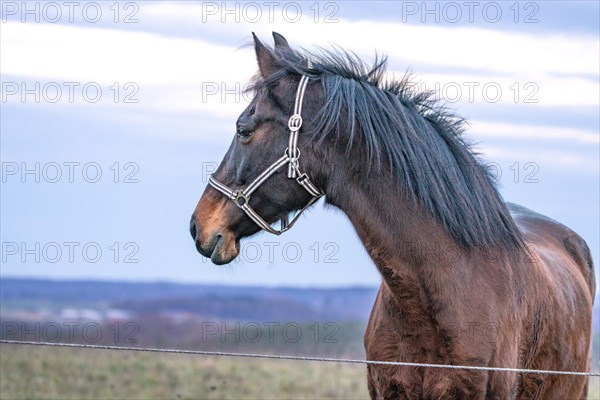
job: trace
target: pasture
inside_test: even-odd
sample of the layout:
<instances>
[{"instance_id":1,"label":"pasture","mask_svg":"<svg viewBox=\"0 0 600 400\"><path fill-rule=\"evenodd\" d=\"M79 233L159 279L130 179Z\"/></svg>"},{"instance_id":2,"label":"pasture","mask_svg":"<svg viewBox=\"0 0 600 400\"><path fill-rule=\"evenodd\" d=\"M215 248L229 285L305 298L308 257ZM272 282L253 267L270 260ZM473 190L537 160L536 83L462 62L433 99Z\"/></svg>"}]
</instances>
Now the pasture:
<instances>
[{"instance_id":1,"label":"pasture","mask_svg":"<svg viewBox=\"0 0 600 400\"><path fill-rule=\"evenodd\" d=\"M166 355L126 352L71 349L43 348L24 346L0 345L0 399L79 399L102 398L139 399L297 399L368 399L364 366L325 363L204 357L173 354ZM600 400L600 380L594 377L590 382L589 400Z\"/></svg>"},{"instance_id":2,"label":"pasture","mask_svg":"<svg viewBox=\"0 0 600 400\"><path fill-rule=\"evenodd\" d=\"M78 283L6 279L2 281L0 301L0 338L10 340L54 340L44 328L56 324L64 329L61 313L67 305L62 300L63 296L102 315L109 309L119 308L129 315L129 320L120 322L120 341L115 341L114 321L93 321L104 333L98 342L88 341L80 328L75 330L74 343L250 353L364 359L363 337L373 292L367 288L337 290L212 287L196 285L84 282ZM253 359L81 349L32 347L0 344L0 399L79 398L122 398L127 399L178 398L233 399L264 398L316 398L339 399L368 398L365 366L298 361ZM298 341L287 338L281 329L294 316L304 332ZM250 320L262 327L262 340L254 341L249 332L242 333ZM599 370L600 332L595 332L592 370ZM600 399L600 380L591 380L590 399ZM127 321L136 327L133 344L126 340L126 334L134 332L124 326ZM39 326L33 321L26 323L18 317L36 315ZM271 337L264 323L278 321ZM207 321L213 321L210 326L218 326L220 331L209 335ZM337 299L347 307L337 308L326 299ZM319 303L330 304L327 315L322 313ZM335 331L327 328L327 321L334 321ZM315 337L315 323L319 325L319 337ZM48 314L44 316L34 312L44 309ZM187 321L177 320L187 314ZM87 322L80 320L79 328ZM278 302L267 302L276 297ZM235 320L239 325L236 335Z\"/></svg>"},{"instance_id":3,"label":"pasture","mask_svg":"<svg viewBox=\"0 0 600 400\"><path fill-rule=\"evenodd\" d=\"M162 355L125 352L27 347L0 345L0 368L1 372L0 397L4 399L78 399L101 398L138 399L198 399L315 399L319 398L336 399L368 399L365 375L367 371L363 365L344 365L324 363L203 357L192 357L184 355Z\"/></svg>"}]
</instances>

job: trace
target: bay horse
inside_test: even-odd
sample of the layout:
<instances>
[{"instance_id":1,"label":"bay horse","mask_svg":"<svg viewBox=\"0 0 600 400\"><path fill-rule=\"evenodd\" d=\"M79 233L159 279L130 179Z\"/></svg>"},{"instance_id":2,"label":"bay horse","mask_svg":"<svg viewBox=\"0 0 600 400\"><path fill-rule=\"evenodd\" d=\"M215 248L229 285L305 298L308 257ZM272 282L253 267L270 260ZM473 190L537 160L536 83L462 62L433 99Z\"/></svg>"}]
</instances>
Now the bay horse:
<instances>
[{"instance_id":1,"label":"bay horse","mask_svg":"<svg viewBox=\"0 0 600 400\"><path fill-rule=\"evenodd\" d=\"M237 120L236 133L223 160L211 178L191 218L190 230L198 251L216 264L230 263L240 252L240 240L264 229L277 235L291 228L299 214L289 222L288 216L311 205L320 197L346 214L383 278L364 337L367 358L371 360L588 372L590 364L591 317L596 282L590 252L583 238L562 224L521 206L503 202L490 172L464 139L464 121L436 103L431 94L415 90L409 79L385 79L386 58L379 58L371 68L352 53L338 49L311 52L292 50L284 37L274 32L274 47L266 46L253 34L259 72L252 82L253 99ZM374 399L585 399L588 377L496 371L369 365L367 369L369 394ZM281 219L281 230L271 225Z\"/></svg>"}]
</instances>

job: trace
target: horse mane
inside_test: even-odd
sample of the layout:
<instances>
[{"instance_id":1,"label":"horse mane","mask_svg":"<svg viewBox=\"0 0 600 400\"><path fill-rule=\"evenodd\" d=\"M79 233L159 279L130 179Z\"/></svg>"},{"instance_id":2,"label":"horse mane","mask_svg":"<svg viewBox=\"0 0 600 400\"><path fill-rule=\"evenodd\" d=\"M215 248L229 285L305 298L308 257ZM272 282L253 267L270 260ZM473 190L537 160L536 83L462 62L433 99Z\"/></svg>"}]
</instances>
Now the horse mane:
<instances>
[{"instance_id":1,"label":"horse mane","mask_svg":"<svg viewBox=\"0 0 600 400\"><path fill-rule=\"evenodd\" d=\"M407 73L400 79L386 78L387 57L376 57L373 66L367 65L355 54L339 48L296 51L288 48L271 49L276 56L277 71L265 79L258 77L253 80L249 90L258 90L269 87L286 76L306 75L322 84L326 104L315 117L316 125L310 135L320 143L329 137L345 142L348 153L356 146L364 147L363 159L355 156L351 158L368 170L388 167L409 196L424 207L460 245L467 249L484 248L524 249L523 238L499 193L491 172L464 138L465 120L442 105L434 98L435 92L417 90Z\"/></svg>"}]
</instances>

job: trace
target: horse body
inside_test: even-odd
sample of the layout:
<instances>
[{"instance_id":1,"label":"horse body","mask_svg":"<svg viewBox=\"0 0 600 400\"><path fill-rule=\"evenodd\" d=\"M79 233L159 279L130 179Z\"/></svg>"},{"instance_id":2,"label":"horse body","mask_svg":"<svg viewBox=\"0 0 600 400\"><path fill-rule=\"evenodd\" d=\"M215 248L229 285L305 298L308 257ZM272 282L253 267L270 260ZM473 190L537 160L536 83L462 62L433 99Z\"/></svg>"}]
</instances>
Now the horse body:
<instances>
[{"instance_id":1,"label":"horse body","mask_svg":"<svg viewBox=\"0 0 600 400\"><path fill-rule=\"evenodd\" d=\"M198 251L220 265L232 261L239 253L239 240L264 229L277 234L282 232L264 227L310 205L318 196L347 215L383 278L365 335L365 346L369 360L571 371L589 370L592 303L595 292L593 268L589 250L583 239L565 226L518 205L506 205L496 189L491 174L462 138L462 119L436 106L427 93L414 92L406 79L388 82L384 78L384 60L369 68L349 53L326 52L307 55L292 50L281 35L274 33L275 49L269 49L254 37L260 73L254 83L255 97L236 122L237 134L191 217L190 230ZM497 371L368 365L368 387L373 399L584 399L587 391L587 377ZM302 117L298 110L306 89ZM289 163L288 175L278 169Z\"/></svg>"},{"instance_id":2,"label":"horse body","mask_svg":"<svg viewBox=\"0 0 600 400\"><path fill-rule=\"evenodd\" d=\"M518 205L510 205L510 209L529 246L527 255L516 260L484 254L450 258L446 252L423 263L408 265L406 261L381 258L379 254L387 252L378 246L372 246L370 252L383 277L365 335L365 343L368 359L394 361L534 369L588 371L590 352L591 308L595 290L591 258L586 244L577 234L555 221ZM568 376L444 369L404 368L368 365L368 381L371 397L375 399L586 399L587 378ZM471 272L465 274L458 273L466 269ZM474 290L459 290L466 287Z\"/></svg>"}]
</instances>

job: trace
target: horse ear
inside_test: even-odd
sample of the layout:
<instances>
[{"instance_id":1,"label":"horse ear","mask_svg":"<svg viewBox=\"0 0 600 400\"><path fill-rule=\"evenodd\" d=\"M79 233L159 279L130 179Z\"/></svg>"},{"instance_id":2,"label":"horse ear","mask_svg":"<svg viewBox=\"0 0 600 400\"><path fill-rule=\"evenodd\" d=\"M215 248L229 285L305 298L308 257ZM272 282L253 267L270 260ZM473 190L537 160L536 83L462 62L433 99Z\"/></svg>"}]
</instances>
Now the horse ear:
<instances>
[{"instance_id":1,"label":"horse ear","mask_svg":"<svg viewBox=\"0 0 600 400\"><path fill-rule=\"evenodd\" d=\"M289 43L287 41L284 36L276 32L272 32L276 49L290 49Z\"/></svg>"},{"instance_id":2,"label":"horse ear","mask_svg":"<svg viewBox=\"0 0 600 400\"><path fill-rule=\"evenodd\" d=\"M257 60L260 72L263 78L267 78L276 71L275 58L271 51L258 39L254 32L252 32Z\"/></svg>"}]
</instances>

